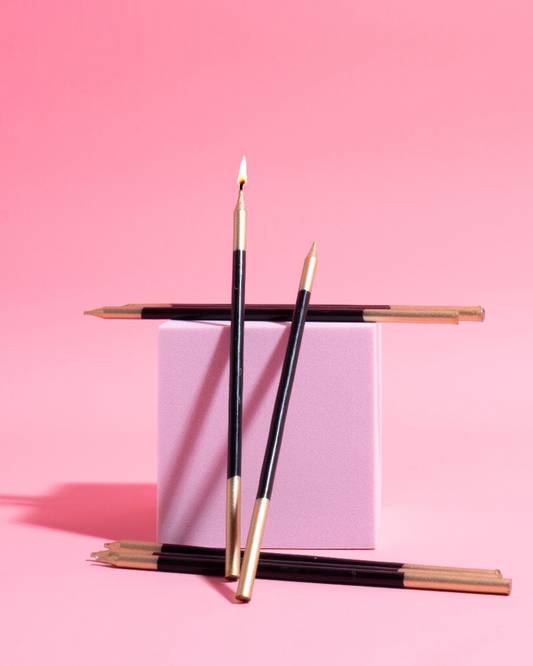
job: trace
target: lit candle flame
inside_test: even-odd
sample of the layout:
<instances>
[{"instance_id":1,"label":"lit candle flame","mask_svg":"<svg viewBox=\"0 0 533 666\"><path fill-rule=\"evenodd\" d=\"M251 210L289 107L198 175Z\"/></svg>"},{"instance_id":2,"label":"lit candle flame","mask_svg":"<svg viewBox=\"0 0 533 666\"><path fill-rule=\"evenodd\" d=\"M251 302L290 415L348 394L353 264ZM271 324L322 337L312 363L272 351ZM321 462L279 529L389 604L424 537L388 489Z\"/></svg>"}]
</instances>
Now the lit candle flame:
<instances>
[{"instance_id":1,"label":"lit candle flame","mask_svg":"<svg viewBox=\"0 0 533 666\"><path fill-rule=\"evenodd\" d=\"M241 187L247 182L247 176L246 157L243 157L240 167L239 173L238 182Z\"/></svg>"}]
</instances>

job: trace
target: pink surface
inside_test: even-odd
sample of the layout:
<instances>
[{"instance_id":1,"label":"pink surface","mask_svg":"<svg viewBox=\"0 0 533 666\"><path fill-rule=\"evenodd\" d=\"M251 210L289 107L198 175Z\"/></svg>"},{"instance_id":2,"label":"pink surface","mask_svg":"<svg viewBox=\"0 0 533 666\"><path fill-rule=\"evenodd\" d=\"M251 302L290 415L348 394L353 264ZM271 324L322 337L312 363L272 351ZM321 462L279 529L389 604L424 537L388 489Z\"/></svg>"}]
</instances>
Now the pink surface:
<instances>
[{"instance_id":1,"label":"pink surface","mask_svg":"<svg viewBox=\"0 0 533 666\"><path fill-rule=\"evenodd\" d=\"M0 335L1 496L0 658L6 665L168 661L204 664L351 663L421 666L530 664L533 575L530 563L533 447L531 296L533 108L533 6L529 0L392 1L216 2L36 0L0 3L0 284L3 290ZM383 325L383 510L376 558L499 568L515 582L510 598L258 582L248 607L231 606L227 585L202 578L103 570L84 561L90 551L117 537L155 538L157 322L106 322L81 316L85 308L139 301L228 302L231 289L232 214L241 155L248 158L248 264L246 294L249 302L291 302L310 243L318 242L319 263L312 302L451 303L485 305L486 323L446 327Z\"/></svg>"},{"instance_id":2,"label":"pink surface","mask_svg":"<svg viewBox=\"0 0 533 666\"><path fill-rule=\"evenodd\" d=\"M379 325L368 324L308 323L305 329L286 422L263 545L267 548L375 548L381 500L381 382ZM225 545L225 520L230 322L167 322L159 330L158 536L161 542L221 547ZM289 332L290 323L247 322L245 326L242 474L242 515L241 544L245 547Z\"/></svg>"}]
</instances>

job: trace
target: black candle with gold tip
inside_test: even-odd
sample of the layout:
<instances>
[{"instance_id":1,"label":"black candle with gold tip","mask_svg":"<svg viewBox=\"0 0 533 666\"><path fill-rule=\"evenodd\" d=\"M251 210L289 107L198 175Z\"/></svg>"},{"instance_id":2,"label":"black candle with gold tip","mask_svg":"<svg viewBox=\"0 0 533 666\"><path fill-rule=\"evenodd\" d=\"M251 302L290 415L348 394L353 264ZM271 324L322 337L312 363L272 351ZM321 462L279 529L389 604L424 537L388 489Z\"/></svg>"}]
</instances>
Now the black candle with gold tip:
<instances>
[{"instance_id":1,"label":"black candle with gold tip","mask_svg":"<svg viewBox=\"0 0 533 666\"><path fill-rule=\"evenodd\" d=\"M239 195L234 214L233 237L233 258L229 378L228 427L227 483L226 488L226 535L225 578L234 580L240 576L240 517L242 426L243 392L244 311L246 248L246 211L243 194L243 187L246 182L246 158L243 157L239 174Z\"/></svg>"},{"instance_id":2,"label":"black candle with gold tip","mask_svg":"<svg viewBox=\"0 0 533 666\"><path fill-rule=\"evenodd\" d=\"M343 304L311 304L308 310L306 321L332 322L403 323L434 324L457 324L464 321L483 322L486 314L482 306L361 305ZM187 320L230 320L232 307L228 304L140 304L134 303L120 306L107 306L87 311L84 314L106 319ZM245 321L290 321L294 310L293 306L285 304L246 304L245 309Z\"/></svg>"},{"instance_id":3,"label":"black candle with gold tip","mask_svg":"<svg viewBox=\"0 0 533 666\"><path fill-rule=\"evenodd\" d=\"M260 555L259 561L272 561L286 563L292 562L347 567L359 567L365 569L384 569L408 572L424 572L439 575L451 575L481 577L502 577L501 571L497 569L471 568L382 561L340 558L321 555L306 555L282 552L263 551ZM119 551L126 556L128 551L143 551L148 554L158 553L171 555L173 554L195 556L224 556L224 548L173 544L158 542L149 542L126 540L108 542L103 545L112 551Z\"/></svg>"},{"instance_id":4,"label":"black candle with gold tip","mask_svg":"<svg viewBox=\"0 0 533 666\"><path fill-rule=\"evenodd\" d=\"M508 579L475 575L456 572L452 574L414 570L404 571L365 568L351 565L341 566L333 566L317 563L290 561L277 561L260 559L254 573L257 577L267 579L317 583L396 588L404 588L509 595L511 591L512 581ZM116 567L213 576L222 576L225 568L224 557L220 555L178 554L151 553L129 550L101 551L90 554L99 563L110 564Z\"/></svg>"},{"instance_id":5,"label":"black candle with gold tip","mask_svg":"<svg viewBox=\"0 0 533 666\"><path fill-rule=\"evenodd\" d=\"M258 491L248 535L236 597L239 601L250 601L258 564L263 534L266 522L287 412L303 335L306 317L317 264L316 243L313 243L311 250L305 260L291 326L277 394L274 406L268 439L260 478Z\"/></svg>"}]
</instances>

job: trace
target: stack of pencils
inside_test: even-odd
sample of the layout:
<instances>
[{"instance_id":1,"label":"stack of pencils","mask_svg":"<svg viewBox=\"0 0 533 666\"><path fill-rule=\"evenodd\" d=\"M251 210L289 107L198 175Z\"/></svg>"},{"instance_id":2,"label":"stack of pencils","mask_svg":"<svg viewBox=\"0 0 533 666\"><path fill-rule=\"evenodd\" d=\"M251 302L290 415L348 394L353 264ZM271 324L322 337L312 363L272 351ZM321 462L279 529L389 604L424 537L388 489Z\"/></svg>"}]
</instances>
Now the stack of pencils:
<instances>
[{"instance_id":1,"label":"stack of pencils","mask_svg":"<svg viewBox=\"0 0 533 666\"><path fill-rule=\"evenodd\" d=\"M370 561L284 553L261 552L257 569L257 577L267 579L332 584L482 593L508 595L511 590L511 580L503 578L500 570L461 568L423 565L395 562ZM97 562L119 567L223 577L225 572L224 549L131 541L119 541L104 544L108 550L91 553Z\"/></svg>"},{"instance_id":2,"label":"stack of pencils","mask_svg":"<svg viewBox=\"0 0 533 666\"><path fill-rule=\"evenodd\" d=\"M269 509L278 459L306 320L322 321L419 323L443 323L456 324L462 321L484 321L484 309L477 306L333 305L309 306L317 264L316 242L305 259L294 307L283 305L245 306L245 281L247 217L243 189L246 179L246 161L244 157L238 179L239 190L233 223L232 296L230 305L129 304L125 306L100 308L85 313L107 319L227 319L231 320L228 420L228 444L226 502L226 549L133 542L114 542L105 545L110 549L91 554L97 561L114 566L219 576L238 581L236 599L249 602L256 577L295 581L505 594L510 594L511 581L503 578L498 570L466 569L282 554L262 553L261 546ZM245 551L241 551L240 539L243 378L244 319L279 321L292 320L251 521Z\"/></svg>"}]
</instances>

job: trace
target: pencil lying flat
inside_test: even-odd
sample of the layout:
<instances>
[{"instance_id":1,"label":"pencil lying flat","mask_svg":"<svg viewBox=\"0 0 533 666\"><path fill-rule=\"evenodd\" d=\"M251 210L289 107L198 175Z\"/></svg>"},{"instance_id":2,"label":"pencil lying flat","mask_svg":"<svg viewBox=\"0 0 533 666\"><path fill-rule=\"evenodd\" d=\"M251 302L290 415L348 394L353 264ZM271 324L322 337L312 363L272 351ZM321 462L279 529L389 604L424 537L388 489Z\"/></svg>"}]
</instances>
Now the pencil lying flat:
<instances>
[{"instance_id":1,"label":"pencil lying flat","mask_svg":"<svg viewBox=\"0 0 533 666\"><path fill-rule=\"evenodd\" d=\"M260 476L258 489L245 549L236 597L240 601L250 601L257 568L263 535L266 523L283 433L305 325L305 321L315 275L317 262L315 242L305 260L300 282L277 392Z\"/></svg>"},{"instance_id":2,"label":"pencil lying flat","mask_svg":"<svg viewBox=\"0 0 533 666\"><path fill-rule=\"evenodd\" d=\"M465 575L503 577L498 569L487 569L439 566L396 562L389 562L355 559L349 559L288 553L276 553L262 550L259 561L271 561L283 563L298 562L310 564L323 564L331 566L341 566L366 567L399 570L425 571L429 573L435 573L448 572ZM120 551L125 554L127 550L145 551L151 553L178 554L196 556L223 556L225 551L221 548L169 544L157 542L124 541L105 543L105 547L113 551Z\"/></svg>"},{"instance_id":3,"label":"pencil lying flat","mask_svg":"<svg viewBox=\"0 0 533 666\"><path fill-rule=\"evenodd\" d=\"M357 322L380 323L417 323L456 324L460 321L472 321L483 322L485 315L484 307L479 306L424 306L402 305L344 305L340 304L322 305L309 305L306 321ZM230 320L231 308L229 304L170 304L129 304L121 306L109 306L87 311L83 313L105 319L205 320ZM276 304L251 304L245 306L245 321L291 321L294 306Z\"/></svg>"},{"instance_id":4,"label":"pencil lying flat","mask_svg":"<svg viewBox=\"0 0 533 666\"><path fill-rule=\"evenodd\" d=\"M372 570L355 567L334 567L318 564L291 562L280 562L259 560L255 577L267 579L334 584L382 587L482 593L506 595L510 594L512 581L508 579L492 577L478 577L466 574L444 575L435 572ZM118 567L224 577L225 569L225 555L213 556L166 554L155 555L132 550L117 551L102 551L91 554L97 561Z\"/></svg>"}]
</instances>

